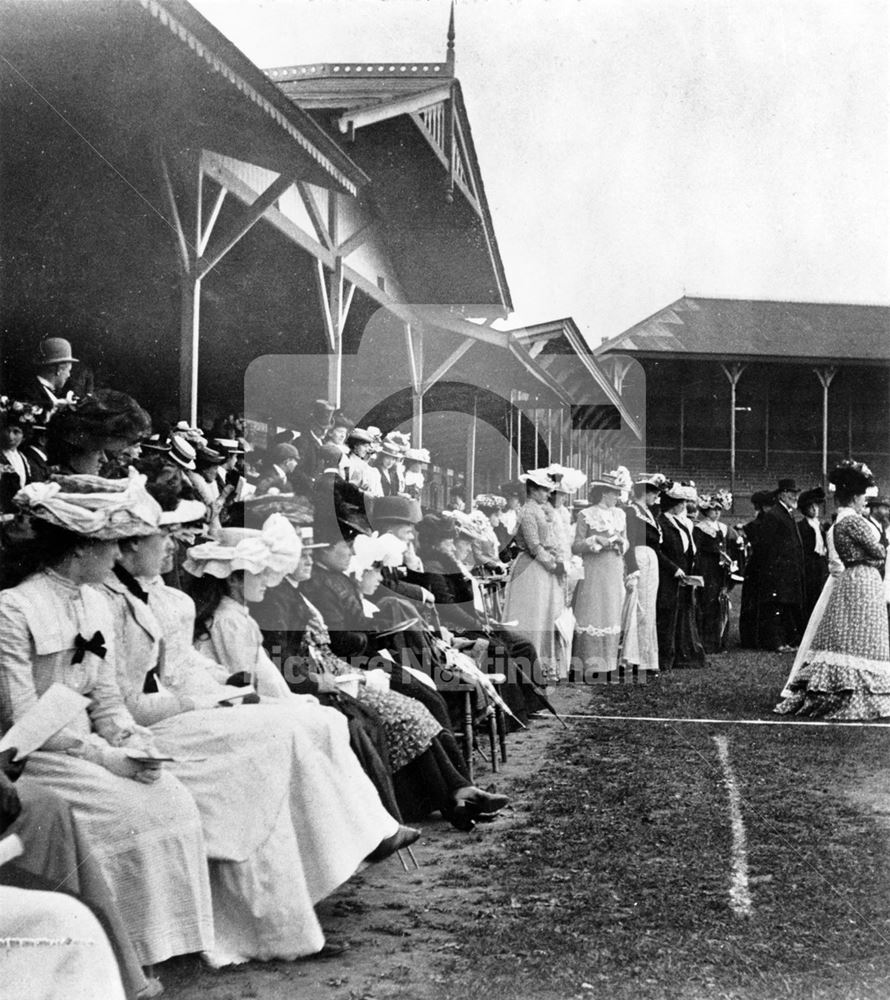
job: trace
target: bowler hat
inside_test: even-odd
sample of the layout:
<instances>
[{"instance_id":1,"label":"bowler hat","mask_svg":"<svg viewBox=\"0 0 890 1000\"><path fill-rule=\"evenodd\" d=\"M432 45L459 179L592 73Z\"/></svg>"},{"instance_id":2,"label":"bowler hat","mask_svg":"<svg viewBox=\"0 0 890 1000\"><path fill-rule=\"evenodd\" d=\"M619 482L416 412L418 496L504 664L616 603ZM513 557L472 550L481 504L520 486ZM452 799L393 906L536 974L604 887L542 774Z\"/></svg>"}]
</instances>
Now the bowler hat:
<instances>
[{"instance_id":1,"label":"bowler hat","mask_svg":"<svg viewBox=\"0 0 890 1000\"><path fill-rule=\"evenodd\" d=\"M869 507L887 506L890 507L890 496L877 494L866 498L866 502Z\"/></svg>"},{"instance_id":2,"label":"bowler hat","mask_svg":"<svg viewBox=\"0 0 890 1000\"><path fill-rule=\"evenodd\" d=\"M386 496L373 498L371 510L371 521L375 528L378 524L389 522L415 524L422 520L422 512L419 504L415 499L399 496Z\"/></svg>"},{"instance_id":3,"label":"bowler hat","mask_svg":"<svg viewBox=\"0 0 890 1000\"><path fill-rule=\"evenodd\" d=\"M793 478L782 478L778 480L777 487L777 492L779 493L786 492L799 493L800 489Z\"/></svg>"},{"instance_id":4,"label":"bowler hat","mask_svg":"<svg viewBox=\"0 0 890 1000\"><path fill-rule=\"evenodd\" d=\"M39 345L36 360L36 364L41 367L50 365L79 362L77 358L73 357L70 342L64 338L52 337L41 341Z\"/></svg>"},{"instance_id":5,"label":"bowler hat","mask_svg":"<svg viewBox=\"0 0 890 1000\"><path fill-rule=\"evenodd\" d=\"M300 455L298 449L291 444L285 443L279 443L272 448L270 454L274 462L283 462L291 459L299 461Z\"/></svg>"}]
</instances>

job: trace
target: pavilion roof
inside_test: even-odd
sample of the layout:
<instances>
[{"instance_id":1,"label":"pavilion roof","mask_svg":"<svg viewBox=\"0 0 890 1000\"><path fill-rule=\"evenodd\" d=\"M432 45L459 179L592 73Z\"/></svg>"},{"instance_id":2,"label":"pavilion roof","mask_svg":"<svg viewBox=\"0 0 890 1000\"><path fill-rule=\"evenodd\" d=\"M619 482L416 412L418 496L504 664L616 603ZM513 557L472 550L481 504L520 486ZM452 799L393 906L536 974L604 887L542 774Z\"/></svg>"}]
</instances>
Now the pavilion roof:
<instances>
[{"instance_id":1,"label":"pavilion roof","mask_svg":"<svg viewBox=\"0 0 890 1000\"><path fill-rule=\"evenodd\" d=\"M890 362L890 306L772 301L685 296L615 337L604 341L594 352L597 357L616 354L655 358L674 356L705 359L750 359L787 361Z\"/></svg>"},{"instance_id":2,"label":"pavilion roof","mask_svg":"<svg viewBox=\"0 0 890 1000\"><path fill-rule=\"evenodd\" d=\"M500 316L512 311L512 302L459 80L454 75L452 20L447 59L436 62L381 61L298 65L266 69L266 74L295 105L307 112L339 142L346 142L350 156L373 181L364 194L374 202L387 228L395 262L414 301L440 303L458 300L495 308ZM438 261L439 277L430 272L429 259ZM454 114L453 151L449 150L452 109ZM445 264L454 277L450 287L444 274Z\"/></svg>"}]
</instances>

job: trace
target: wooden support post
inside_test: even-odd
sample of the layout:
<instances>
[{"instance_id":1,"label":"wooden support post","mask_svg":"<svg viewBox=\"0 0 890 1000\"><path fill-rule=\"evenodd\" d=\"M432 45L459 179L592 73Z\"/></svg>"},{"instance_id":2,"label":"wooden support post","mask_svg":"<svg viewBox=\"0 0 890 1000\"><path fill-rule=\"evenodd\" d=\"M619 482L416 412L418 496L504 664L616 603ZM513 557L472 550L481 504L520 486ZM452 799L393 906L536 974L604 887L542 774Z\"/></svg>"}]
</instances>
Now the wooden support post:
<instances>
[{"instance_id":1,"label":"wooden support post","mask_svg":"<svg viewBox=\"0 0 890 1000\"><path fill-rule=\"evenodd\" d=\"M422 447L423 431L423 411L424 379L423 331L415 328L405 322L404 327L412 388L412 416L413 426L412 441L414 447Z\"/></svg>"},{"instance_id":2,"label":"wooden support post","mask_svg":"<svg viewBox=\"0 0 890 1000\"><path fill-rule=\"evenodd\" d=\"M517 391L516 396L516 459L517 475L527 471L522 460L522 393Z\"/></svg>"},{"instance_id":3,"label":"wooden support post","mask_svg":"<svg viewBox=\"0 0 890 1000\"><path fill-rule=\"evenodd\" d=\"M836 367L827 366L823 368L815 368L814 370L823 388L822 451L822 470L823 488L827 494L828 484L828 426L829 404L829 388L837 372Z\"/></svg>"},{"instance_id":4,"label":"wooden support post","mask_svg":"<svg viewBox=\"0 0 890 1000\"><path fill-rule=\"evenodd\" d=\"M679 413L679 446L678 465L680 470L683 471L685 456L685 390L684 385L681 381L680 388Z\"/></svg>"},{"instance_id":5,"label":"wooden support post","mask_svg":"<svg viewBox=\"0 0 890 1000\"><path fill-rule=\"evenodd\" d=\"M769 445L770 423L770 381L767 379L765 390L764 425L764 471L767 471L769 467Z\"/></svg>"},{"instance_id":6,"label":"wooden support post","mask_svg":"<svg viewBox=\"0 0 890 1000\"><path fill-rule=\"evenodd\" d=\"M552 439L553 425L553 408L548 408L546 412L547 414L547 441L548 463L552 463L553 461Z\"/></svg>"},{"instance_id":7,"label":"wooden support post","mask_svg":"<svg viewBox=\"0 0 890 1000\"><path fill-rule=\"evenodd\" d=\"M474 393L472 418L467 443L466 474L466 498L467 508L471 508L472 500L475 495L475 467L477 432L477 398Z\"/></svg>"},{"instance_id":8,"label":"wooden support post","mask_svg":"<svg viewBox=\"0 0 890 1000\"><path fill-rule=\"evenodd\" d=\"M745 368L744 364L736 363L729 366L720 364L723 371L730 383L730 491L734 496L735 492L736 466L736 434L737 384Z\"/></svg>"},{"instance_id":9,"label":"wooden support post","mask_svg":"<svg viewBox=\"0 0 890 1000\"><path fill-rule=\"evenodd\" d=\"M534 445L534 462L535 468L540 468L539 453L539 411L536 406L533 411Z\"/></svg>"}]
</instances>

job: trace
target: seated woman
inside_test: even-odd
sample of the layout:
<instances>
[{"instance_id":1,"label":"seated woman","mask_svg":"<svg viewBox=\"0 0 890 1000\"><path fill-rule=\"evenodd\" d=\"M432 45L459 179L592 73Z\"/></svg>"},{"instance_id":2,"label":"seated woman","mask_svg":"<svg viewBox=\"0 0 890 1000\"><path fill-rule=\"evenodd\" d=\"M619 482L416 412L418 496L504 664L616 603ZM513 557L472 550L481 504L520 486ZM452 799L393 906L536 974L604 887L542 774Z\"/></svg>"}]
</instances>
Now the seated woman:
<instances>
[{"instance_id":1,"label":"seated woman","mask_svg":"<svg viewBox=\"0 0 890 1000\"><path fill-rule=\"evenodd\" d=\"M496 665L495 671L507 674L508 683L501 686L500 692L517 719L524 724L530 713L547 707L542 691L535 686L531 678L538 655L533 643L517 632L498 623L488 620L480 610L483 605L477 582L472 575L473 545L480 539L476 527L468 516L459 513L452 516L429 514L417 525L424 568L423 574L413 574L413 579L429 589L435 595L437 612L440 622L455 636L457 643L482 641L488 644L486 655L487 663Z\"/></svg>"},{"instance_id":2,"label":"seated woman","mask_svg":"<svg viewBox=\"0 0 890 1000\"><path fill-rule=\"evenodd\" d=\"M123 541L115 574L104 583L114 612L115 641L129 652L117 671L120 687L135 717L150 727L156 746L176 759L169 766L194 796L201 814L210 858L217 940L210 960L215 966L254 959L290 959L320 951L325 941L312 906L350 877L365 857L378 860L419 836L401 827L386 811L350 749L347 730L339 715L284 689L282 699L219 710L220 702L238 691L219 684L234 668L223 668L191 648L195 607L186 595L165 586L159 578L173 557L173 539L161 524L202 515L200 502L180 504L180 513L160 514L154 534ZM214 543L191 549L185 566L192 571L231 567L244 557L262 578L278 578L299 560L299 542L282 516L274 514L265 536L256 531L239 553ZM238 665L256 677L257 650L235 642L230 632L228 648L245 653Z\"/></svg>"},{"instance_id":3,"label":"seated woman","mask_svg":"<svg viewBox=\"0 0 890 1000\"><path fill-rule=\"evenodd\" d=\"M214 937L206 849L197 808L187 789L153 759L151 737L135 723L123 702L117 683L113 625L106 601L92 588L110 571L118 551L118 539L153 531L154 504L136 480L110 482L89 476L74 476L27 486L16 496L20 508L32 517L33 537L16 552L3 554L15 566L23 582L0 593L0 729L21 719L53 684L64 684L85 698L84 708L27 760L28 782L56 793L68 803L78 841L89 851L115 902L139 961L145 966L161 962L174 955L213 950Z\"/></svg>"},{"instance_id":4,"label":"seated woman","mask_svg":"<svg viewBox=\"0 0 890 1000\"><path fill-rule=\"evenodd\" d=\"M98 475L109 468L118 466L117 457L126 451L127 462L139 457L138 442L152 431L150 417L131 396L121 392L107 389L98 391L78 401L76 405L66 407L55 412L49 422L47 430L48 461L50 466L62 473ZM115 468L115 479L119 472L126 478L126 470Z\"/></svg>"},{"instance_id":5,"label":"seated woman","mask_svg":"<svg viewBox=\"0 0 890 1000\"><path fill-rule=\"evenodd\" d=\"M438 722L420 702L368 681L360 672L335 656L331 649L329 632L319 610L304 596L303 586L312 574L313 560L311 551L304 551L297 569L273 595L278 604L277 619L287 627L267 634L267 641L271 641L280 649L288 682L298 686L306 677L325 688L338 684L337 678L353 677L356 684L355 696L360 706L370 708L382 721L386 731L396 794L401 812L407 819L421 819L438 810L459 829L472 830L478 818L492 815L508 804L505 796L486 793L469 783L465 762L452 734ZM344 568L348 563L350 544L341 537L337 544L343 547Z\"/></svg>"},{"instance_id":6,"label":"seated woman","mask_svg":"<svg viewBox=\"0 0 890 1000\"><path fill-rule=\"evenodd\" d=\"M103 878L91 854L77 840L68 803L46 788L32 782L24 773L28 760L14 761L15 751L8 750L0 753L0 834L19 836L23 852L0 869L0 885L22 889L61 892L79 898L99 919L108 935L128 994L142 1000L159 995L163 988L157 979L147 980Z\"/></svg>"}]
</instances>

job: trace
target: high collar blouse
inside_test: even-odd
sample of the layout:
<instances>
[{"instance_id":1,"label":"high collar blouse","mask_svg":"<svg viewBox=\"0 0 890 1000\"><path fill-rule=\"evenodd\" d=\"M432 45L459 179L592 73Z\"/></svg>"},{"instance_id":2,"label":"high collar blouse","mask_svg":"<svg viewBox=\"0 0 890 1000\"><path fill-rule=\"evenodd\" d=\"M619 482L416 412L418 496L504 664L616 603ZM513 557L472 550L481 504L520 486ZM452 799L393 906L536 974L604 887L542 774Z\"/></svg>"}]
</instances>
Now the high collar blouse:
<instances>
[{"instance_id":1,"label":"high collar blouse","mask_svg":"<svg viewBox=\"0 0 890 1000\"><path fill-rule=\"evenodd\" d=\"M87 745L102 748L119 739L122 731L132 731L135 723L125 706L116 680L114 632L110 610L104 598L92 588L79 585L48 569L34 574L17 586L0 592L0 725L4 729L22 717L53 684L61 683L87 698L90 702L71 722L44 743L42 750L76 752ZM75 664L76 636L92 640L100 632L106 650L105 657L88 650Z\"/></svg>"}]
</instances>

